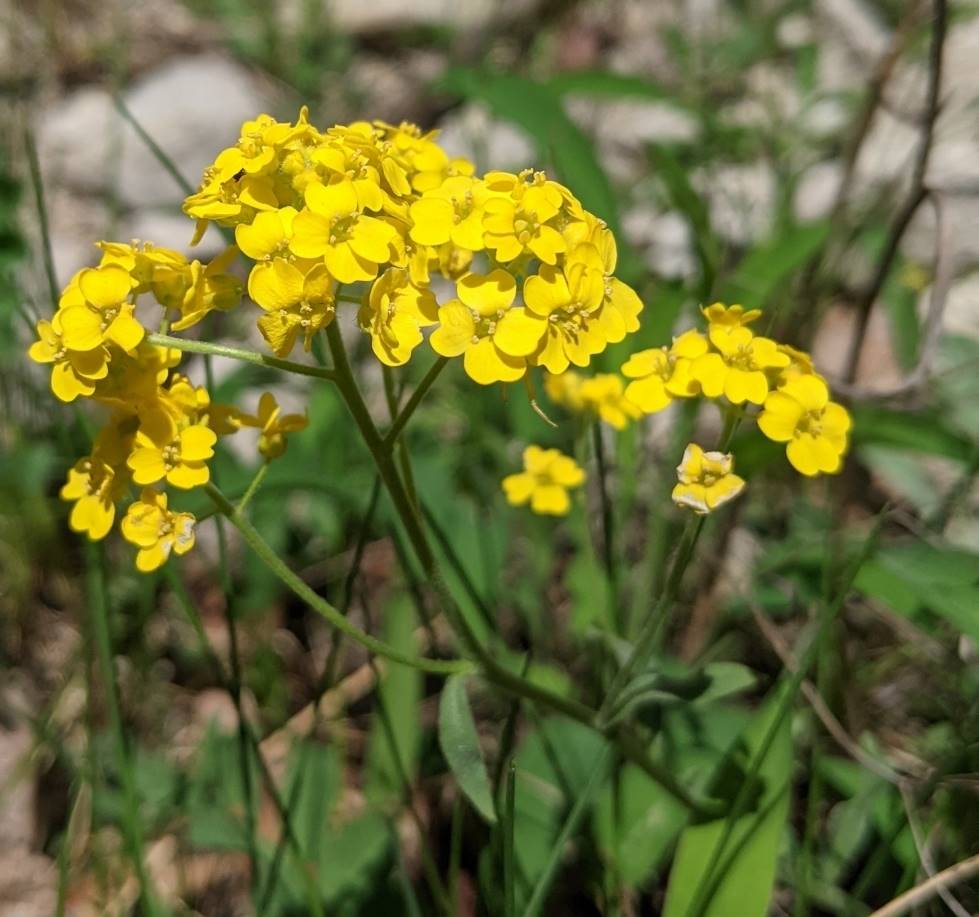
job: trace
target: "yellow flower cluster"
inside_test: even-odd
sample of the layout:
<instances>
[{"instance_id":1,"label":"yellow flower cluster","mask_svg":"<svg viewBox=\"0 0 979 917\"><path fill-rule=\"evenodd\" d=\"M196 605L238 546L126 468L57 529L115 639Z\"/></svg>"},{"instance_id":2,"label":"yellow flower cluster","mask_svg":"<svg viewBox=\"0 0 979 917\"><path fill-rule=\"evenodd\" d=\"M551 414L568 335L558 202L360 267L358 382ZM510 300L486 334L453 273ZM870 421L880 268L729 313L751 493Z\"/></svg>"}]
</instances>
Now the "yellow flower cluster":
<instances>
[{"instance_id":1,"label":"yellow flower cluster","mask_svg":"<svg viewBox=\"0 0 979 917\"><path fill-rule=\"evenodd\" d=\"M68 403L82 396L107 407L108 417L89 455L75 463L60 494L73 504L69 519L70 528L96 541L105 537L115 522L117 505L126 501L133 483L142 488L139 498L130 505L120 527L124 537L139 548L136 561L139 570L155 570L172 551L183 553L194 544L193 516L168 509L164 485L185 491L206 484L210 477L208 464L219 436L232 433L244 425L263 426L264 422L224 405L212 404L207 390L176 371L181 352L149 344L135 313L139 298L148 293L172 319L172 329L189 328L212 310L233 308L241 299L242 282L225 271L236 252L233 247L206 266L175 251L146 244L103 243L100 264L77 272L63 291L53 318L37 323L38 339L30 348L31 359L51 366L50 386L57 398Z\"/></svg>"},{"instance_id":2,"label":"yellow flower cluster","mask_svg":"<svg viewBox=\"0 0 979 917\"><path fill-rule=\"evenodd\" d=\"M633 417L663 410L675 400L702 397L723 402L727 410L740 410L747 416L749 405L761 408L756 420L764 436L786 445L789 462L805 476L839 472L847 446L851 420L845 408L831 401L827 382L815 372L810 355L753 332L748 326L760 317L761 311L715 303L702 310L708 325L706 334L692 328L677 336L669 347L650 348L635 353L620 367L627 385L615 374L600 374L587 379L571 372L547 378L544 386L551 400L575 412L593 414L620 430Z\"/></svg>"},{"instance_id":3,"label":"yellow flower cluster","mask_svg":"<svg viewBox=\"0 0 979 917\"><path fill-rule=\"evenodd\" d=\"M558 449L545 449L531 444L523 452L524 471L504 477L502 484L507 501L515 507L529 503L534 513L548 515L567 515L571 505L568 490L581 486L585 479L584 471L572 458L563 454Z\"/></svg>"},{"instance_id":4,"label":"yellow flower cluster","mask_svg":"<svg viewBox=\"0 0 979 917\"><path fill-rule=\"evenodd\" d=\"M185 201L185 212L198 220L198 235L210 220L234 229L237 246L252 262L247 292L264 312L258 327L276 355L287 356L300 338L308 351L314 334L334 320L340 284L367 283L357 315L378 359L390 366L403 365L423 339L423 329L431 327L430 344L439 355L462 358L466 374L481 384L517 381L534 365L558 374L572 364L585 367L593 356L637 328L642 305L634 291L615 277L616 247L611 232L564 187L539 172L491 172L476 178L471 162L450 159L430 135L412 126L362 122L321 131L309 123L304 108L296 124L282 124L264 115L244 125L239 143L221 152L205 174L201 190ZM455 295L439 304L429 285L435 275L455 283Z\"/></svg>"}]
</instances>

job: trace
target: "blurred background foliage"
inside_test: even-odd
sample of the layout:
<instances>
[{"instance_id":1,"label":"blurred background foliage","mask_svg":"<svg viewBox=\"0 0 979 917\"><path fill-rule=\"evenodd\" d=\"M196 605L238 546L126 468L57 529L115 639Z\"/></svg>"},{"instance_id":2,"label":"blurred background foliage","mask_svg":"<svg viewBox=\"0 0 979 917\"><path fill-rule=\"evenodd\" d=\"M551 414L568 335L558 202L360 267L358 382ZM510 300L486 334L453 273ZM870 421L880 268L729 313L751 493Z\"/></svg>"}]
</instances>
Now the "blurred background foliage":
<instances>
[{"instance_id":1,"label":"blurred background foliage","mask_svg":"<svg viewBox=\"0 0 979 917\"><path fill-rule=\"evenodd\" d=\"M927 107L941 3L890 0L661 2L521 0L512 4L206 0L147 2L2 3L0 231L0 911L21 914L121 914L143 907L125 852L134 811L161 914L504 914L503 864L511 837L520 910L541 885L550 892L544 914L864 915L979 849L979 490L978 172L979 20L975 3L952 4L941 51L940 107ZM753 755L766 750L725 869L710 865L722 822L698 823L661 787L577 723L508 702L477 681L447 685L390 664L381 672L354 646L338 646L326 628L232 538L230 593L217 576L218 535L205 523L198 550L160 574L137 576L124 543L85 552L56 496L67 469L87 448L91 419L54 401L23 353L56 288L93 256L88 239L141 237L185 249L190 237L176 185L112 103L117 96L190 181L259 109L289 120L303 103L319 125L371 116L441 128L446 146L488 168L547 167L617 231L621 273L645 300L641 331L595 361L605 371L695 322L697 305L718 299L763 308L771 334L814 351L818 366L849 395L855 419L852 455L840 479L802 482L757 431L742 432L732 446L749 495L709 524L636 717L656 730L655 752L684 785L730 800L743 791ZM499 633L513 662L556 691L597 697L603 666L621 650L607 636L609 597L596 545L597 488L561 523L506 508L498 485L529 441L573 451L597 478L586 429L543 399L554 429L533 412L522 390L479 389L450 367L408 431L416 488L453 593L478 634ZM289 408L307 408L311 424L274 466L252 506L254 524L308 584L390 643L409 651L447 636L417 629L431 603L335 391L218 361L212 398L251 409L266 386ZM717 436L718 417L683 407L616 433L606 427L622 615L641 620L683 521L666 500L684 443ZM885 504L887 519L788 716L779 719L781 678ZM135 785L120 773L109 726L113 707L93 634L103 572L118 695ZM257 464L249 446L221 451L215 471L226 493L241 494ZM974 879L920 905L917 914L974 913L979 889ZM207 338L258 340L242 309L207 326ZM363 380L375 417L387 419L383 381L365 361ZM429 366L421 349L397 383L410 388ZM864 310L869 317L858 362L846 362ZM899 233L900 211L919 189L924 197ZM931 151L919 188L912 183L923 142ZM204 365L191 357L187 371L203 383ZM704 872L720 877L704 902ZM241 747L260 742L263 764Z\"/></svg>"}]
</instances>

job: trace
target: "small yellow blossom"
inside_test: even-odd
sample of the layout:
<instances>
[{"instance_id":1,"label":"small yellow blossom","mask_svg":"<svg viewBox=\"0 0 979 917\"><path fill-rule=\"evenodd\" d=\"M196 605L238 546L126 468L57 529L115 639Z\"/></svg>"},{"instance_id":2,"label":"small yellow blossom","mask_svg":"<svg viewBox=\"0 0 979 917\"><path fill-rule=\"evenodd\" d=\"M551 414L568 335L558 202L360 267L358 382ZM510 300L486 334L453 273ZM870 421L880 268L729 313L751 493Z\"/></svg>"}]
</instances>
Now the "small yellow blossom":
<instances>
[{"instance_id":1,"label":"small yellow blossom","mask_svg":"<svg viewBox=\"0 0 979 917\"><path fill-rule=\"evenodd\" d=\"M68 473L68 477L59 494L62 499L75 502L69 517L69 526L73 531L86 534L93 542L104 538L110 530L115 517L115 503L126 483L126 478L122 478L121 487L116 481L116 469L95 455L78 461Z\"/></svg>"},{"instance_id":2,"label":"small yellow blossom","mask_svg":"<svg viewBox=\"0 0 979 917\"><path fill-rule=\"evenodd\" d=\"M264 392L260 399L257 415L240 415L239 420L241 425L254 427L260 430L258 445L259 451L266 460L271 460L279 457L285 452L287 445L286 435L304 429L308 426L308 416L295 414L282 415L280 406L272 393Z\"/></svg>"},{"instance_id":3,"label":"small yellow blossom","mask_svg":"<svg viewBox=\"0 0 979 917\"><path fill-rule=\"evenodd\" d=\"M475 252L484 249L483 232L483 217L485 204L490 194L483 183L468 177L457 176L448 178L438 187L424 193L421 198L410 206L409 215L411 222L410 237L417 244L428 246L439 246L450 241L460 248Z\"/></svg>"},{"instance_id":4,"label":"small yellow blossom","mask_svg":"<svg viewBox=\"0 0 979 917\"><path fill-rule=\"evenodd\" d=\"M290 242L290 250L297 256L303 258L323 258L331 276L341 283L370 280L377 276L380 264L387 262L390 256L390 245L395 235L394 227L383 220L366 215L360 210L356 190L352 182L345 180L332 185L312 184L306 190L306 207L297 215L292 224L293 236Z\"/></svg>"},{"instance_id":5,"label":"small yellow blossom","mask_svg":"<svg viewBox=\"0 0 979 917\"><path fill-rule=\"evenodd\" d=\"M591 411L611 426L618 430L624 429L630 420L638 418L642 412L625 394L622 378L615 374L597 374L581 381L579 391L579 397L584 409Z\"/></svg>"},{"instance_id":6,"label":"small yellow blossom","mask_svg":"<svg viewBox=\"0 0 979 917\"><path fill-rule=\"evenodd\" d=\"M332 322L335 315L335 286L325 266L321 262L303 271L299 265L278 258L273 261L258 264L250 273L248 281L249 296L267 313L258 320L258 328L276 355L283 358L291 352L298 337L302 335L304 349L309 352L314 334Z\"/></svg>"},{"instance_id":7,"label":"small yellow blossom","mask_svg":"<svg viewBox=\"0 0 979 917\"><path fill-rule=\"evenodd\" d=\"M362 330L370 334L373 352L382 363L389 366L400 366L407 362L414 350L423 341L422 328L436 323L438 316L436 300L431 291L417 287L411 281L406 271L391 267L372 284L369 295L358 312L358 321Z\"/></svg>"},{"instance_id":8,"label":"small yellow blossom","mask_svg":"<svg viewBox=\"0 0 979 917\"><path fill-rule=\"evenodd\" d=\"M193 547L195 540L194 526L196 520L192 514L174 512L168 509L167 495L148 487L143 489L140 500L131 504L121 523L121 530L125 539L139 548L136 558L136 568L142 572L151 572L159 568L168 558L171 552L182 556Z\"/></svg>"},{"instance_id":9,"label":"small yellow blossom","mask_svg":"<svg viewBox=\"0 0 979 917\"><path fill-rule=\"evenodd\" d=\"M676 504L690 509L700 515L706 514L739 495L745 486L744 480L733 473L733 456L711 450L706 452L698 445L689 444L677 469L679 481L672 493L672 499Z\"/></svg>"},{"instance_id":10,"label":"small yellow blossom","mask_svg":"<svg viewBox=\"0 0 979 917\"><path fill-rule=\"evenodd\" d=\"M58 305L64 341L72 350L83 351L93 350L108 342L114 343L127 352L133 350L143 338L145 331L133 315L134 306L129 300L134 284L131 275L119 265L110 264L102 267L83 269L65 290Z\"/></svg>"},{"instance_id":11,"label":"small yellow blossom","mask_svg":"<svg viewBox=\"0 0 979 917\"><path fill-rule=\"evenodd\" d=\"M545 449L532 444L525 449L523 455L524 471L504 477L502 485L508 503L517 507L529 503L533 512L546 515L566 515L570 508L569 489L578 487L584 482L585 476L583 469L570 457L563 454L558 449Z\"/></svg>"},{"instance_id":12,"label":"small yellow blossom","mask_svg":"<svg viewBox=\"0 0 979 917\"><path fill-rule=\"evenodd\" d=\"M153 414L144 419L136 436L135 447L128 460L135 483L142 485L153 484L165 478L173 486L183 489L189 489L205 484L209 479L209 470L206 462L214 455L213 448L218 436L211 429L201 424L193 424L178 431L169 418L161 414Z\"/></svg>"},{"instance_id":13,"label":"small yellow blossom","mask_svg":"<svg viewBox=\"0 0 979 917\"><path fill-rule=\"evenodd\" d=\"M39 340L32 344L28 352L31 359L42 364L53 363L50 381L52 392L62 401L70 403L80 395L89 396L95 392L95 382L108 376L108 354L106 348L102 347L92 350L74 350L69 348L64 339L60 313L56 313L50 322L41 319L36 326Z\"/></svg>"},{"instance_id":14,"label":"small yellow blossom","mask_svg":"<svg viewBox=\"0 0 979 917\"><path fill-rule=\"evenodd\" d=\"M556 264L558 255L567 250L567 243L557 228L548 222L559 214L565 200L559 186L537 174L528 186L521 177L506 173L489 173L486 177L487 186L494 194L486 202L483 223L485 245L494 252L496 259L502 263L510 262L527 252L548 265Z\"/></svg>"},{"instance_id":15,"label":"small yellow blossom","mask_svg":"<svg viewBox=\"0 0 979 917\"><path fill-rule=\"evenodd\" d=\"M297 212L294 207L285 207L277 210L258 213L250 224L239 224L235 229L235 239L238 247L243 254L255 261L268 261L274 258L284 257L288 254L289 244L293 234L292 229Z\"/></svg>"},{"instance_id":16,"label":"small yellow blossom","mask_svg":"<svg viewBox=\"0 0 979 917\"><path fill-rule=\"evenodd\" d=\"M634 353L621 368L623 375L632 380L625 389L625 396L645 413L655 413L667 407L674 399L691 397L700 393L700 387L690 374L693 361L708 352L708 340L696 330L690 330L676 338L671 347L652 348Z\"/></svg>"},{"instance_id":17,"label":"small yellow blossom","mask_svg":"<svg viewBox=\"0 0 979 917\"><path fill-rule=\"evenodd\" d=\"M487 275L467 274L457 282L457 298L438 308L439 325L429 340L435 352L447 357L464 356L464 368L469 377L481 384L516 380L525 375L528 355L534 351L545 331L546 323L522 307L511 308L517 292L513 275L501 269L496 269Z\"/></svg>"},{"instance_id":18,"label":"small yellow blossom","mask_svg":"<svg viewBox=\"0 0 979 917\"><path fill-rule=\"evenodd\" d=\"M787 457L794 468L806 476L839 472L842 467L842 458L846 451L851 419L844 407L829 400L829 390L824 380L816 375L801 375L788 381L780 388L767 397L757 424L766 437L774 441L787 443Z\"/></svg>"},{"instance_id":19,"label":"small yellow blossom","mask_svg":"<svg viewBox=\"0 0 979 917\"><path fill-rule=\"evenodd\" d=\"M745 310L739 303L727 306L717 301L709 306L700 308L702 313L710 325L726 328L732 328L747 325L756 320L763 314L759 309Z\"/></svg>"},{"instance_id":20,"label":"small yellow blossom","mask_svg":"<svg viewBox=\"0 0 979 917\"><path fill-rule=\"evenodd\" d=\"M747 401L759 405L764 402L771 386L765 370L778 370L789 365L790 359L788 355L779 351L775 342L767 338L754 336L748 328L737 325L732 327L712 326L709 331L709 339L718 352L707 353L695 359L691 367L691 376L700 384L703 394L709 398L724 396L733 404L741 404Z\"/></svg>"},{"instance_id":21,"label":"small yellow blossom","mask_svg":"<svg viewBox=\"0 0 979 917\"><path fill-rule=\"evenodd\" d=\"M584 410L584 403L581 396L581 388L584 378L578 373L571 370L558 374L544 373L544 388L548 396L553 402L566 408L570 411L577 413Z\"/></svg>"},{"instance_id":22,"label":"small yellow blossom","mask_svg":"<svg viewBox=\"0 0 979 917\"><path fill-rule=\"evenodd\" d=\"M242 284L238 278L225 272L238 253L237 247L231 246L207 265L197 260L190 263L184 275L179 280L175 277L171 280L168 292L173 298L160 294L160 302L181 312L179 318L171 324L171 331L184 330L196 324L212 311L227 311L237 306L241 302ZM177 293L177 285L184 287L181 293ZM161 284L158 280L155 289L159 289Z\"/></svg>"}]
</instances>

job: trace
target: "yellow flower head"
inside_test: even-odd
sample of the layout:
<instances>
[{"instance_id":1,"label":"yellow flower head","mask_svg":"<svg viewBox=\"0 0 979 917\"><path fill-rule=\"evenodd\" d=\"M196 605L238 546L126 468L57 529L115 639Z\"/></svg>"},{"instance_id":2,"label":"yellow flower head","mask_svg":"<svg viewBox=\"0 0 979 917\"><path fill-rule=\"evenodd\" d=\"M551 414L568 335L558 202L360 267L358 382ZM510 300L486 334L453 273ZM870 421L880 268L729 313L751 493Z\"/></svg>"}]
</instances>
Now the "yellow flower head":
<instances>
[{"instance_id":1,"label":"yellow flower head","mask_svg":"<svg viewBox=\"0 0 979 917\"><path fill-rule=\"evenodd\" d=\"M265 391L261 396L257 415L241 415L239 420L242 425L258 428L260 432L258 444L259 451L266 460L271 460L279 457L285 452L287 445L286 435L304 429L308 426L308 418L302 414L282 415L281 410L273 394Z\"/></svg>"},{"instance_id":2,"label":"yellow flower head","mask_svg":"<svg viewBox=\"0 0 979 917\"><path fill-rule=\"evenodd\" d=\"M745 486L744 480L733 473L733 455L712 451L705 452L699 445L689 444L677 469L679 482L672 491L672 499L677 505L688 508L701 515L706 514L739 495Z\"/></svg>"},{"instance_id":3,"label":"yellow flower head","mask_svg":"<svg viewBox=\"0 0 979 917\"><path fill-rule=\"evenodd\" d=\"M65 341L60 312L53 316L52 321L39 320L36 327L39 338L29 349L28 354L33 361L44 364L53 364L50 380L51 390L57 398L69 404L80 395L89 396L94 393L97 380L105 378L108 374L108 348L102 347L92 350L72 350Z\"/></svg>"},{"instance_id":4,"label":"yellow flower head","mask_svg":"<svg viewBox=\"0 0 979 917\"><path fill-rule=\"evenodd\" d=\"M142 485L154 484L164 479L175 487L189 489L205 484L209 479L209 470L206 463L214 454L213 447L217 440L215 432L201 424L192 424L180 430L164 412L154 412L145 417L136 436L135 447L128 460L128 466L132 470L135 483Z\"/></svg>"},{"instance_id":5,"label":"yellow flower head","mask_svg":"<svg viewBox=\"0 0 979 917\"><path fill-rule=\"evenodd\" d=\"M641 410L625 395L622 378L615 374L597 374L581 381L579 392L580 401L585 409L591 411L617 430L623 430L628 423L641 415Z\"/></svg>"},{"instance_id":6,"label":"yellow flower head","mask_svg":"<svg viewBox=\"0 0 979 917\"><path fill-rule=\"evenodd\" d=\"M525 254L531 255L548 265L556 264L558 255L567 250L567 244L559 229L553 225L566 201L560 186L546 179L543 173L523 173L519 176L495 171L486 175L485 180L492 195L486 202L483 223L485 246L493 251L497 260L502 263L510 262ZM529 184L524 180L528 174L534 174Z\"/></svg>"},{"instance_id":7,"label":"yellow flower head","mask_svg":"<svg viewBox=\"0 0 979 917\"><path fill-rule=\"evenodd\" d=\"M143 489L140 500L131 504L121 524L121 530L125 539L139 548L136 558L136 568L142 572L151 572L159 568L167 559L172 552L182 556L193 547L195 540L194 526L196 520L192 514L173 512L167 508L167 495L148 487Z\"/></svg>"},{"instance_id":8,"label":"yellow flower head","mask_svg":"<svg viewBox=\"0 0 979 917\"><path fill-rule=\"evenodd\" d=\"M605 296L605 282L602 273L586 260L569 260L561 266L542 265L538 273L527 278L524 285L524 297L529 315L539 329L540 346L533 355L533 362L544 367L552 374L563 373L571 363L580 367L588 365L592 356L604 350L609 339L600 312Z\"/></svg>"},{"instance_id":9,"label":"yellow flower head","mask_svg":"<svg viewBox=\"0 0 979 917\"><path fill-rule=\"evenodd\" d=\"M415 286L406 271L391 267L372 284L369 295L358 312L358 321L362 330L371 335L373 352L381 362L389 366L400 366L407 362L414 350L423 341L422 328L434 324L438 317L436 301L431 291Z\"/></svg>"},{"instance_id":10,"label":"yellow flower head","mask_svg":"<svg viewBox=\"0 0 979 917\"><path fill-rule=\"evenodd\" d=\"M115 468L94 455L79 460L68 473L68 477L60 492L61 499L75 502L69 518L69 526L73 531L86 534L93 541L102 540L110 530L115 517L115 503L128 482L126 476L117 482Z\"/></svg>"},{"instance_id":11,"label":"yellow flower head","mask_svg":"<svg viewBox=\"0 0 979 917\"><path fill-rule=\"evenodd\" d=\"M238 247L243 254L255 261L268 261L274 258L286 257L289 253L289 244L293 235L293 223L297 213L296 208L288 206L280 209L258 213L250 224L239 224L235 229L235 239Z\"/></svg>"},{"instance_id":12,"label":"yellow flower head","mask_svg":"<svg viewBox=\"0 0 979 917\"><path fill-rule=\"evenodd\" d=\"M305 193L306 206L295 218L292 225L293 236L288 245L293 254L301 258L322 258L331 276L341 283L370 280L377 276L380 265L390 260L390 246L396 233L389 222L366 215L361 209L354 184L347 179L330 185L316 183L309 186Z\"/></svg>"},{"instance_id":13,"label":"yellow flower head","mask_svg":"<svg viewBox=\"0 0 979 917\"><path fill-rule=\"evenodd\" d=\"M180 331L195 325L213 310L227 311L237 306L241 302L242 284L238 278L224 271L237 256L238 248L231 246L206 266L196 259L189 265L184 279L187 284L178 302L172 304L181 313L180 318L172 323L171 331Z\"/></svg>"},{"instance_id":14,"label":"yellow flower head","mask_svg":"<svg viewBox=\"0 0 979 917\"><path fill-rule=\"evenodd\" d=\"M134 284L132 277L122 266L109 264L101 267L84 269L78 273L62 294L59 304L59 311L64 341L74 351L93 351L109 341L125 351L132 351L143 338L144 330L133 315L134 307L130 299Z\"/></svg>"},{"instance_id":15,"label":"yellow flower head","mask_svg":"<svg viewBox=\"0 0 979 917\"><path fill-rule=\"evenodd\" d=\"M842 467L842 458L846 451L851 419L844 407L829 400L829 390L824 380L816 375L801 375L791 379L767 397L757 424L766 437L774 441L787 443L787 457L794 468L806 476L839 472Z\"/></svg>"},{"instance_id":16,"label":"yellow flower head","mask_svg":"<svg viewBox=\"0 0 979 917\"><path fill-rule=\"evenodd\" d=\"M718 301L709 306L701 308L701 312L707 320L710 326L717 326L725 328L730 328L747 325L754 321L762 315L761 309L752 309L746 310L739 304L726 306Z\"/></svg>"},{"instance_id":17,"label":"yellow flower head","mask_svg":"<svg viewBox=\"0 0 979 917\"><path fill-rule=\"evenodd\" d=\"M429 340L435 352L447 357L463 356L465 372L479 384L516 381L526 373L527 357L536 349L546 329L546 323L522 307L512 307L516 294L516 284L512 275L503 269L496 269L486 275L471 273L463 276L457 283L457 298L438 308L439 325Z\"/></svg>"},{"instance_id":18,"label":"yellow flower head","mask_svg":"<svg viewBox=\"0 0 979 917\"><path fill-rule=\"evenodd\" d=\"M525 449L523 455L524 471L504 477L502 485L508 503L517 507L529 503L533 512L546 515L566 515L571 507L568 489L578 487L584 482L585 476L584 472L574 459L561 453L556 449L544 449L532 444Z\"/></svg>"},{"instance_id":19,"label":"yellow flower head","mask_svg":"<svg viewBox=\"0 0 979 917\"><path fill-rule=\"evenodd\" d=\"M409 217L411 222L410 237L417 244L428 246L438 246L451 241L454 245L472 252L480 251L484 248L483 231L483 218L485 205L490 195L484 183L469 177L458 176L445 179L438 187L424 193L421 198L410 206Z\"/></svg>"},{"instance_id":20,"label":"yellow flower head","mask_svg":"<svg viewBox=\"0 0 979 917\"><path fill-rule=\"evenodd\" d=\"M701 387L703 394L709 398L724 396L733 404L741 404L747 401L756 404L763 404L771 386L766 371L782 369L790 364L790 357L777 349L778 345L770 339L753 335L748 328L738 325L729 328L715 325L709 329L709 338L717 352L707 353L695 359L691 367L691 376Z\"/></svg>"},{"instance_id":21,"label":"yellow flower head","mask_svg":"<svg viewBox=\"0 0 979 917\"><path fill-rule=\"evenodd\" d=\"M625 389L625 396L644 413L655 413L667 407L674 399L691 397L699 393L701 387L692 379L691 368L694 360L707 353L709 347L707 339L698 332L691 330L675 339L671 347L652 348L634 353L621 368L623 375L632 380Z\"/></svg>"},{"instance_id":22,"label":"yellow flower head","mask_svg":"<svg viewBox=\"0 0 979 917\"><path fill-rule=\"evenodd\" d=\"M578 373L571 370L558 374L544 373L544 389L551 401L566 408L570 411L575 413L583 411L585 407L581 395L581 388L584 378Z\"/></svg>"},{"instance_id":23,"label":"yellow flower head","mask_svg":"<svg viewBox=\"0 0 979 917\"><path fill-rule=\"evenodd\" d=\"M309 352L314 335L333 320L335 313L335 285L324 264L319 263L304 269L297 264L277 257L274 261L260 263L253 268L248 279L249 296L267 313L258 320L258 328L276 355L283 358L291 352L298 337L302 335L304 349Z\"/></svg>"}]
</instances>

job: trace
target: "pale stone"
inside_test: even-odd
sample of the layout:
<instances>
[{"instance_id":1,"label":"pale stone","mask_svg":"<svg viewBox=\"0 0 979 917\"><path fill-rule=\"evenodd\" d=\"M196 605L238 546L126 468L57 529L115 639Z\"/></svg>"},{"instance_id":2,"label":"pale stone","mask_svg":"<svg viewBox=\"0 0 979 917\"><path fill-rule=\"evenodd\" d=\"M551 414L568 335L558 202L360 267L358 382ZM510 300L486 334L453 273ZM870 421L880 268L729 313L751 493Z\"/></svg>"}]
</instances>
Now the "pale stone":
<instances>
[{"instance_id":1,"label":"pale stone","mask_svg":"<svg viewBox=\"0 0 979 917\"><path fill-rule=\"evenodd\" d=\"M494 169L517 171L535 164L537 157L536 147L530 137L520 128L507 121L496 120L485 106L477 103L468 103L449 113L440 123L438 141L450 157L463 157L475 162L479 171Z\"/></svg>"},{"instance_id":2,"label":"pale stone","mask_svg":"<svg viewBox=\"0 0 979 917\"><path fill-rule=\"evenodd\" d=\"M736 244L746 244L768 234L771 228L775 204L776 188L775 177L770 166L761 161L750 164L729 164L702 171L694 176L694 184L707 198L711 225L715 232L725 239Z\"/></svg>"},{"instance_id":3,"label":"pale stone","mask_svg":"<svg viewBox=\"0 0 979 917\"><path fill-rule=\"evenodd\" d=\"M800 178L796 188L793 200L793 208L796 219L801 222L812 222L826 217L832 209L837 197L842 181L842 166L838 161L832 160L818 163L809 168Z\"/></svg>"}]
</instances>

